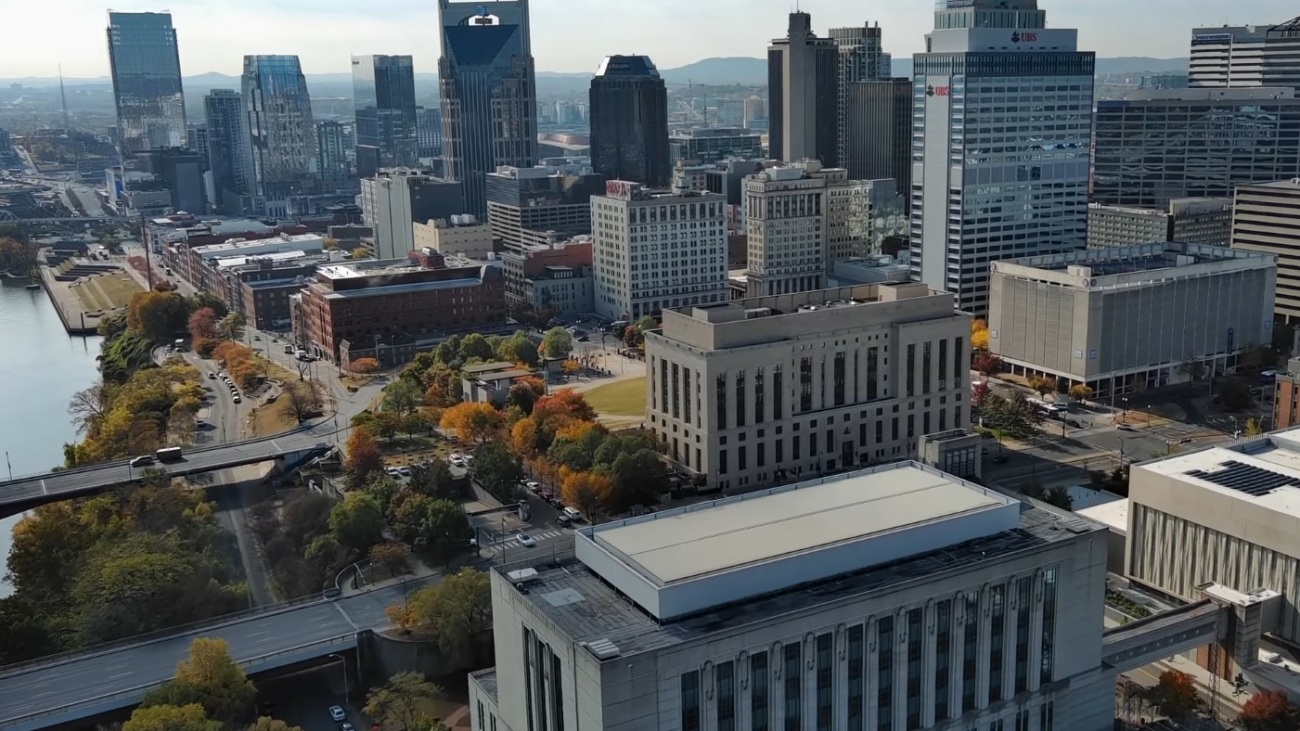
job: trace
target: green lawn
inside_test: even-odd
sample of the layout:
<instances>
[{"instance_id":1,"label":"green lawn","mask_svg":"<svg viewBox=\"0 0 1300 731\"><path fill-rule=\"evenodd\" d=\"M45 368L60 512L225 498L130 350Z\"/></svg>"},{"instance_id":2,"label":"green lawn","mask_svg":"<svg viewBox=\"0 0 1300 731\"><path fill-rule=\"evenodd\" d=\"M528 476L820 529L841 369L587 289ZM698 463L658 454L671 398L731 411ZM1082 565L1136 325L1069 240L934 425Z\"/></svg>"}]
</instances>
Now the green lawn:
<instances>
[{"instance_id":1,"label":"green lawn","mask_svg":"<svg viewBox=\"0 0 1300 731\"><path fill-rule=\"evenodd\" d=\"M142 287L127 272L117 272L112 274L102 275L94 278L94 282L98 287L103 295L111 301L111 306L115 308L123 308L127 306L134 295L142 291Z\"/></svg>"},{"instance_id":2,"label":"green lawn","mask_svg":"<svg viewBox=\"0 0 1300 731\"><path fill-rule=\"evenodd\" d=\"M584 394L587 402L600 414L635 416L643 416L646 408L646 377L640 377L610 384L593 389Z\"/></svg>"}]
</instances>

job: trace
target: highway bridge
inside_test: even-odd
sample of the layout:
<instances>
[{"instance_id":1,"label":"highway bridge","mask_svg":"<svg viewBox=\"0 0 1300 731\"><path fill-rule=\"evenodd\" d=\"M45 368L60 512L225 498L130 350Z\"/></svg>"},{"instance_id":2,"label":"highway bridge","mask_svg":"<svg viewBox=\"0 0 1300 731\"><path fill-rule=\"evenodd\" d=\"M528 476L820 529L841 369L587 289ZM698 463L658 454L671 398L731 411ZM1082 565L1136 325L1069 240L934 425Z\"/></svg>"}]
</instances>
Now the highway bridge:
<instances>
[{"instance_id":1,"label":"highway bridge","mask_svg":"<svg viewBox=\"0 0 1300 731\"><path fill-rule=\"evenodd\" d=\"M176 461L156 462L148 467L163 470L175 478L273 460L300 462L328 452L335 432L328 422L269 437L240 442L189 449ZM130 466L129 459L18 478L0 483L0 516L13 515L47 503L93 494L138 480L143 468Z\"/></svg>"}]
</instances>

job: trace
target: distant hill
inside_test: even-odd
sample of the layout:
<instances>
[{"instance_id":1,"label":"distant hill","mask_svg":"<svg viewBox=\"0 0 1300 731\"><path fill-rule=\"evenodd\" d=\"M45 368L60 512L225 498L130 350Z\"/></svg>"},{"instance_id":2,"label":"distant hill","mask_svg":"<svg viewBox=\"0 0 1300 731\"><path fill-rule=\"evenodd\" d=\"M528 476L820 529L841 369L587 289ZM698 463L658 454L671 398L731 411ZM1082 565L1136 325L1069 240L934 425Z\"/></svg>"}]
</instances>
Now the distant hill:
<instances>
[{"instance_id":1,"label":"distant hill","mask_svg":"<svg viewBox=\"0 0 1300 731\"><path fill-rule=\"evenodd\" d=\"M681 67L659 70L666 83L675 84L732 85L767 85L767 59L744 57L714 57L695 62Z\"/></svg>"}]
</instances>

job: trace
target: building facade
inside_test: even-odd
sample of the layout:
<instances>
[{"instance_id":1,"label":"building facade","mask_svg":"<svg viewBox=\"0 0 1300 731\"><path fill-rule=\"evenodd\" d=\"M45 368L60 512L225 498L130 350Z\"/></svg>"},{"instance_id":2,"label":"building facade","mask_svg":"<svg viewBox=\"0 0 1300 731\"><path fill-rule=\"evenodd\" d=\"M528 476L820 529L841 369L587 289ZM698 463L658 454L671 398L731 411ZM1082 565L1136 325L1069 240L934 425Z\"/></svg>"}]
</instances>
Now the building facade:
<instances>
[{"instance_id":1,"label":"building facade","mask_svg":"<svg viewBox=\"0 0 1300 731\"><path fill-rule=\"evenodd\" d=\"M493 252L493 236L490 226L467 214L450 216L450 218L430 220L424 223L418 222L413 223L413 249L429 248L443 255L457 254L474 259L486 259Z\"/></svg>"},{"instance_id":2,"label":"building facade","mask_svg":"<svg viewBox=\"0 0 1300 731\"><path fill-rule=\"evenodd\" d=\"M1300 426L1300 356L1294 355L1296 349L1293 345L1293 356L1288 360L1286 372L1277 374L1275 382L1271 428L1275 430Z\"/></svg>"},{"instance_id":3,"label":"building facade","mask_svg":"<svg viewBox=\"0 0 1300 731\"><path fill-rule=\"evenodd\" d=\"M154 178L166 186L171 212L203 215L208 212L204 180L204 156L198 151L179 148L159 148L140 154Z\"/></svg>"},{"instance_id":4,"label":"building facade","mask_svg":"<svg viewBox=\"0 0 1300 731\"><path fill-rule=\"evenodd\" d=\"M496 667L469 676L471 723L498 731L604 729L627 731L758 728L894 730L968 728L1031 731L1102 731L1114 726L1114 672L1102 662L1105 557L1103 529L1018 502L924 465L906 462L578 530L573 553L498 566L491 572ZM744 586L727 578L738 573L750 579Z\"/></svg>"},{"instance_id":5,"label":"building facade","mask_svg":"<svg viewBox=\"0 0 1300 731\"><path fill-rule=\"evenodd\" d=\"M721 196L707 193L675 194L647 189L631 181L608 181L605 194L591 197L591 211L596 313L610 320L631 320L674 307L727 301L727 238L725 224L725 203Z\"/></svg>"},{"instance_id":6,"label":"building facade","mask_svg":"<svg viewBox=\"0 0 1300 731\"><path fill-rule=\"evenodd\" d=\"M1255 87L1300 87L1300 16L1279 25L1230 26L1194 28L1192 32L1189 71L1189 86L1194 88Z\"/></svg>"},{"instance_id":7,"label":"building facade","mask_svg":"<svg viewBox=\"0 0 1300 731\"><path fill-rule=\"evenodd\" d=\"M232 213L223 206L228 192L245 192L247 185L244 167L247 160L242 146L246 139L244 132L245 117L240 92L227 89L213 89L204 99L204 106L207 132L210 179L209 201L215 210Z\"/></svg>"},{"instance_id":8,"label":"building facade","mask_svg":"<svg viewBox=\"0 0 1300 731\"><path fill-rule=\"evenodd\" d=\"M501 239L507 250L518 250L527 245L544 245L591 233L591 197L605 192L605 177L593 171L586 161L580 158L573 161L526 168L503 166L487 176L488 220L496 237Z\"/></svg>"},{"instance_id":9,"label":"building facade","mask_svg":"<svg viewBox=\"0 0 1300 731\"><path fill-rule=\"evenodd\" d=\"M464 184L466 213L487 218L486 176L502 165L532 167L537 161L536 81L530 41L528 0L485 0L481 2L438 0L442 43L439 71L442 110L444 156L447 176Z\"/></svg>"},{"instance_id":10,"label":"building facade","mask_svg":"<svg viewBox=\"0 0 1300 731\"><path fill-rule=\"evenodd\" d=\"M119 149L124 155L160 148L183 147L187 141L186 122L177 37L170 13L141 12L137 13L110 11L107 32L108 48L116 111Z\"/></svg>"},{"instance_id":11,"label":"building facade","mask_svg":"<svg viewBox=\"0 0 1300 731\"><path fill-rule=\"evenodd\" d=\"M1218 245L1227 245L1231 238L1233 202L1230 198L1211 198L1207 199L1178 199L1171 201L1166 209L1148 209L1105 205L1093 203L1089 205L1088 248L1098 248L1134 245L1164 241Z\"/></svg>"},{"instance_id":12,"label":"building facade","mask_svg":"<svg viewBox=\"0 0 1300 731\"><path fill-rule=\"evenodd\" d=\"M803 11L789 14L788 34L785 38L774 39L768 50L768 102L769 156L779 160L791 161L805 159L817 160L828 167L834 167L838 161L839 97L838 93L839 53L833 41L817 37L811 30L811 16Z\"/></svg>"},{"instance_id":13,"label":"building facade","mask_svg":"<svg viewBox=\"0 0 1300 731\"><path fill-rule=\"evenodd\" d=\"M1095 55L1077 50L1077 30L1046 29L1045 15L1034 0L943 0L935 11L935 30L927 35L927 51L914 57L914 128L911 243L915 279L956 294L958 308L984 314L989 304L989 263L1009 258L1057 253L1085 248ZM1041 112L1044 104L1054 106L1051 113Z\"/></svg>"},{"instance_id":14,"label":"building facade","mask_svg":"<svg viewBox=\"0 0 1300 731\"><path fill-rule=\"evenodd\" d=\"M1207 374L1227 373L1236 363L1239 352L1271 343L1273 290L1277 272L1277 257L1201 244L1156 243L1139 246L1098 249L993 263L990 283L989 350L1004 360L1014 374L1049 374L1070 385L1085 384L1099 397L1190 381L1193 375L1188 363L1202 363Z\"/></svg>"},{"instance_id":15,"label":"building facade","mask_svg":"<svg viewBox=\"0 0 1300 731\"><path fill-rule=\"evenodd\" d=\"M550 245L527 245L520 249L503 252L500 257L506 282L506 303L510 309L530 307L536 312L550 307L563 316L594 312L594 287L592 242L590 236L583 236L561 243ZM549 280L556 278L572 279L585 278L586 282L566 281L563 286L553 285L558 288L554 291Z\"/></svg>"},{"instance_id":16,"label":"building facade","mask_svg":"<svg viewBox=\"0 0 1300 731\"><path fill-rule=\"evenodd\" d=\"M417 164L419 155L413 64L412 56L368 55L353 56L351 60L355 114L356 163L359 177L372 177L383 167L407 167Z\"/></svg>"},{"instance_id":17,"label":"building facade","mask_svg":"<svg viewBox=\"0 0 1300 731\"><path fill-rule=\"evenodd\" d=\"M766 130L768 122L767 101L756 95L752 95L744 100L742 108L742 121L744 128L759 131Z\"/></svg>"},{"instance_id":18,"label":"building facade","mask_svg":"<svg viewBox=\"0 0 1300 731\"><path fill-rule=\"evenodd\" d=\"M348 161L346 139L343 124L332 120L315 121L316 143L316 157L314 161L314 171L319 190L333 192L346 187L350 177L350 166Z\"/></svg>"},{"instance_id":19,"label":"building facade","mask_svg":"<svg viewBox=\"0 0 1300 731\"><path fill-rule=\"evenodd\" d=\"M435 178L418 169L397 168L381 170L378 176L361 180L361 206L365 223L372 228L376 258L386 260L403 258L415 248L413 224L436 219L445 219L464 213L463 187L460 183Z\"/></svg>"},{"instance_id":20,"label":"building facade","mask_svg":"<svg viewBox=\"0 0 1300 731\"><path fill-rule=\"evenodd\" d=\"M1300 102L1292 88L1210 88L1139 92L1124 100L1101 100L1097 101L1092 202L1111 205L1163 208L1173 199L1196 197L1233 197L1236 186L1287 179L1300 175Z\"/></svg>"},{"instance_id":21,"label":"building facade","mask_svg":"<svg viewBox=\"0 0 1300 731\"><path fill-rule=\"evenodd\" d=\"M610 56L603 60L590 84L591 163L594 171L611 180L628 180L652 187L665 187L668 183L671 170L669 155L667 93L665 85L649 56Z\"/></svg>"},{"instance_id":22,"label":"building facade","mask_svg":"<svg viewBox=\"0 0 1300 731\"><path fill-rule=\"evenodd\" d=\"M243 130L245 141L243 145L248 161L245 167L249 176L250 193L268 200L281 200L310 190L313 159L316 155L316 135L309 94L297 56L279 55L244 56L242 83L242 103L246 117Z\"/></svg>"},{"instance_id":23,"label":"building facade","mask_svg":"<svg viewBox=\"0 0 1300 731\"><path fill-rule=\"evenodd\" d=\"M904 196L905 208L910 205L912 194L912 81L906 77L880 80L850 82L844 91L848 113L846 124L847 143L842 163L852 179L864 180L893 179Z\"/></svg>"},{"instance_id":24,"label":"building facade","mask_svg":"<svg viewBox=\"0 0 1300 731\"><path fill-rule=\"evenodd\" d=\"M831 180L847 180L847 171L833 168L825 171L814 161L801 161L794 165L772 167L745 179L743 192L747 241L747 295L752 297L820 289L824 286L828 255L828 213L827 188Z\"/></svg>"},{"instance_id":25,"label":"building facade","mask_svg":"<svg viewBox=\"0 0 1300 731\"><path fill-rule=\"evenodd\" d=\"M418 146L418 158L434 158L442 155L442 122L441 109L437 107L417 107L416 111Z\"/></svg>"},{"instance_id":26,"label":"building facade","mask_svg":"<svg viewBox=\"0 0 1300 731\"><path fill-rule=\"evenodd\" d=\"M825 474L850 467L904 459L914 455L919 435L963 427L970 421L966 402L970 316L953 310L953 297L918 284L889 284L804 292L664 311L662 329L647 335L647 427L662 438L677 465L716 488L742 490Z\"/></svg>"},{"instance_id":27,"label":"building facade","mask_svg":"<svg viewBox=\"0 0 1300 731\"><path fill-rule=\"evenodd\" d=\"M890 64L888 54L883 53L881 29L878 23L852 27L831 28L828 35L838 51L837 140L837 160L842 167L848 167L851 114L848 91L853 83L886 79L890 76Z\"/></svg>"},{"instance_id":28,"label":"building facade","mask_svg":"<svg viewBox=\"0 0 1300 731\"><path fill-rule=\"evenodd\" d=\"M692 161L704 164L715 163L731 158L759 158L763 157L762 135L747 129L729 128L696 128L687 130L673 130L668 139L671 162L674 166L680 162Z\"/></svg>"},{"instance_id":29,"label":"building facade","mask_svg":"<svg viewBox=\"0 0 1300 731\"><path fill-rule=\"evenodd\" d=\"M1275 297L1269 297L1275 317L1280 321L1292 324L1300 321L1300 178L1256 185L1238 186L1234 207L1232 230L1232 249L1258 252L1275 257L1278 263L1277 282Z\"/></svg>"}]
</instances>

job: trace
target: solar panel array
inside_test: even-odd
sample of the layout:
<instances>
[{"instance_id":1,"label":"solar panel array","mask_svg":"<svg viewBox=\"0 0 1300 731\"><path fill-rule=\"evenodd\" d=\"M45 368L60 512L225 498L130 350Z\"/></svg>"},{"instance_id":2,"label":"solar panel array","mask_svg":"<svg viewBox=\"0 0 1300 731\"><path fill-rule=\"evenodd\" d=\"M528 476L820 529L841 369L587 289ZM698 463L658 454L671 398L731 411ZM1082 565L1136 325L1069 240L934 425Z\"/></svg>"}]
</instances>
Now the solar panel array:
<instances>
[{"instance_id":1,"label":"solar panel array","mask_svg":"<svg viewBox=\"0 0 1300 731\"><path fill-rule=\"evenodd\" d=\"M1257 497L1269 494L1275 490L1286 486L1300 487L1300 478L1232 460L1222 463L1222 469L1211 472L1199 469L1187 472L1186 475L1194 477Z\"/></svg>"}]
</instances>

